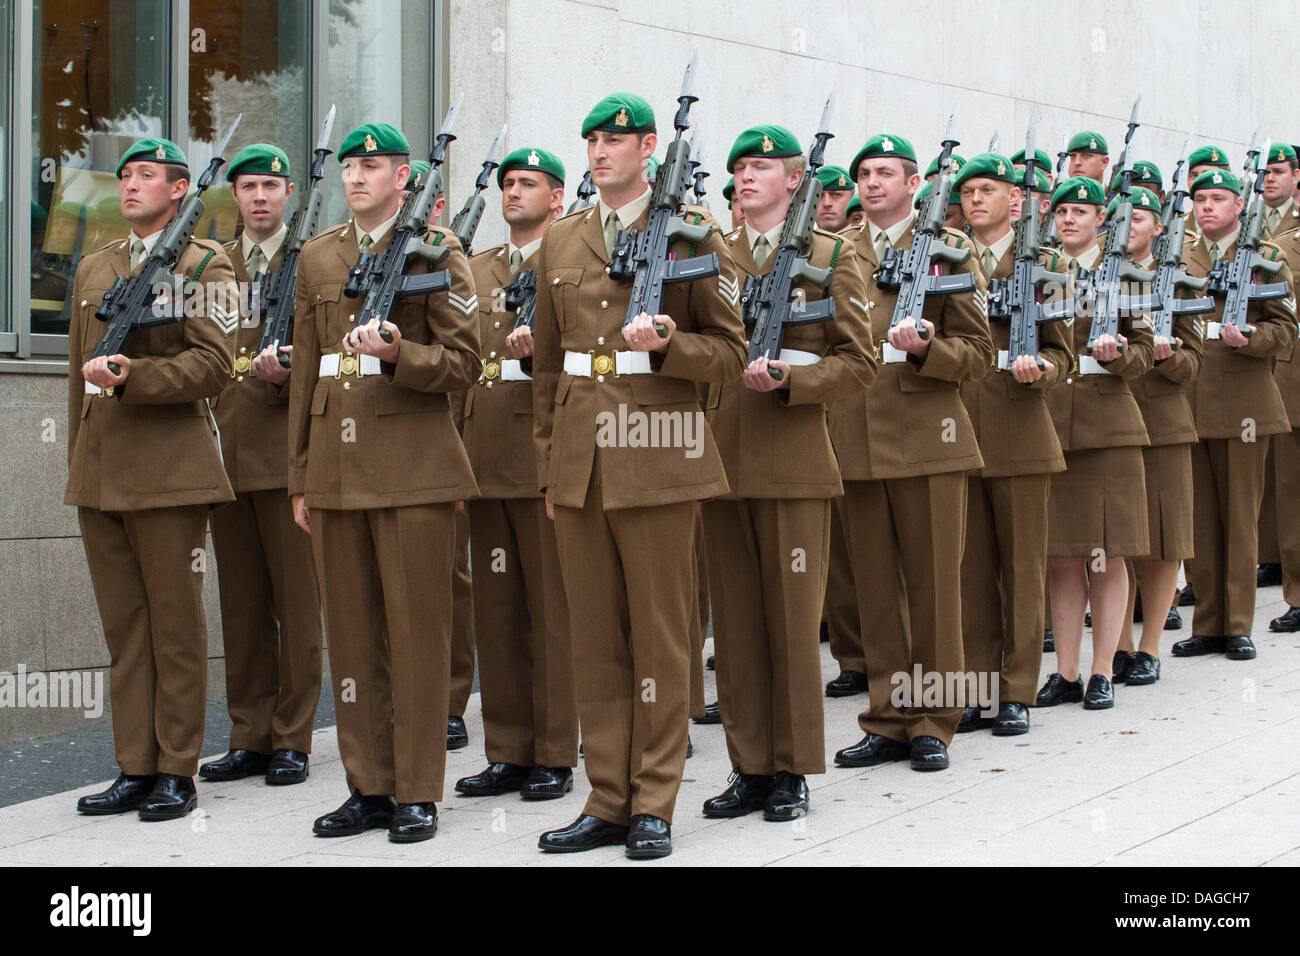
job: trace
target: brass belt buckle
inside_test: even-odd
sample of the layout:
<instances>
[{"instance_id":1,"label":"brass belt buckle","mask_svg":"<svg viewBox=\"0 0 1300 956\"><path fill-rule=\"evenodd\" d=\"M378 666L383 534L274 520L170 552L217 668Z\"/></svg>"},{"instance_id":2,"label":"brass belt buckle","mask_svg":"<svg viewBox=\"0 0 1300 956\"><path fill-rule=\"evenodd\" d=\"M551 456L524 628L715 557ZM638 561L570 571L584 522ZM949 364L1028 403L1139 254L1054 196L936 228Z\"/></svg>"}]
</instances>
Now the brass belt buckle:
<instances>
[{"instance_id":1,"label":"brass belt buckle","mask_svg":"<svg viewBox=\"0 0 1300 956\"><path fill-rule=\"evenodd\" d=\"M619 350L614 348L610 354L596 354L594 348L588 352L592 357L592 376L601 376L613 374L615 378L620 377L616 370L616 356Z\"/></svg>"},{"instance_id":2,"label":"brass belt buckle","mask_svg":"<svg viewBox=\"0 0 1300 956\"><path fill-rule=\"evenodd\" d=\"M357 355L350 353L342 353L340 356L339 369L335 376L336 379L345 375L350 376L355 375L360 378L359 369L360 364Z\"/></svg>"},{"instance_id":3,"label":"brass belt buckle","mask_svg":"<svg viewBox=\"0 0 1300 956\"><path fill-rule=\"evenodd\" d=\"M251 369L251 359L246 355L241 355L234 361L234 370L232 374L232 378L238 375L247 375Z\"/></svg>"}]
</instances>

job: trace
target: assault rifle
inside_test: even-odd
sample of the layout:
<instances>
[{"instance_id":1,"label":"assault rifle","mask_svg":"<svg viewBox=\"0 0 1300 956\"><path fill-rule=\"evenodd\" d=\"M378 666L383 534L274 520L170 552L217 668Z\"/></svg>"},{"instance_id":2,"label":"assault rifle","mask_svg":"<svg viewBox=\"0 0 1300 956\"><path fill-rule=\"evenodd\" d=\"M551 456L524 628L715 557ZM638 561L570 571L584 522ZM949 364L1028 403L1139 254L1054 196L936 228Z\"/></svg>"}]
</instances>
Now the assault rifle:
<instances>
[{"instance_id":1,"label":"assault rifle","mask_svg":"<svg viewBox=\"0 0 1300 956\"><path fill-rule=\"evenodd\" d=\"M482 194L490 183L493 170L499 165L507 127L504 124L490 145L481 170L476 180L474 192L453 219L451 229L461 245L466 256L471 255L472 242L485 208L485 201Z\"/></svg>"}]
</instances>

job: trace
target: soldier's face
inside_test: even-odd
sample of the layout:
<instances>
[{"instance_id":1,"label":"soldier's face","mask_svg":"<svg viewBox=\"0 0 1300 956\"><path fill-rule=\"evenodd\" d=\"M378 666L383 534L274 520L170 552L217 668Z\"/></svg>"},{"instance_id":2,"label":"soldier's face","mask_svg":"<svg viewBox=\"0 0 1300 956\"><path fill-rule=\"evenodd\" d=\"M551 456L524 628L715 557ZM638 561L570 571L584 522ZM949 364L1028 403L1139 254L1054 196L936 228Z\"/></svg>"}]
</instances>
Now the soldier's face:
<instances>
[{"instance_id":1,"label":"soldier's face","mask_svg":"<svg viewBox=\"0 0 1300 956\"><path fill-rule=\"evenodd\" d=\"M972 178L963 184L961 190L961 204L964 218L975 230L988 230L1008 226L1012 214L1011 207L1014 196L1018 208L1021 193L1019 189L997 180L986 178Z\"/></svg>"},{"instance_id":2,"label":"soldier's face","mask_svg":"<svg viewBox=\"0 0 1300 956\"><path fill-rule=\"evenodd\" d=\"M268 175L242 174L236 177L233 187L234 198L244 222L252 235L259 238L268 237L277 230L282 222L287 201L295 185L285 177Z\"/></svg>"},{"instance_id":3,"label":"soldier's face","mask_svg":"<svg viewBox=\"0 0 1300 956\"><path fill-rule=\"evenodd\" d=\"M410 176L410 166L404 162L395 166L388 155L378 156L349 156L343 163L342 176L347 203L354 214L367 214L389 210L398 203Z\"/></svg>"},{"instance_id":4,"label":"soldier's face","mask_svg":"<svg viewBox=\"0 0 1300 956\"><path fill-rule=\"evenodd\" d=\"M1059 203L1055 211L1055 221L1058 233L1066 250L1077 252L1082 251L1095 242L1097 234L1104 216L1104 210L1099 206L1083 203Z\"/></svg>"},{"instance_id":5,"label":"soldier's face","mask_svg":"<svg viewBox=\"0 0 1300 956\"><path fill-rule=\"evenodd\" d=\"M1197 223L1201 230L1213 241L1230 233L1236 225L1240 213L1244 207L1244 199L1227 189L1211 188L1202 188L1193 195L1193 206Z\"/></svg>"},{"instance_id":6,"label":"soldier's face","mask_svg":"<svg viewBox=\"0 0 1300 956\"><path fill-rule=\"evenodd\" d=\"M733 200L730 206L731 224L733 230L739 228L745 224L746 218L743 210L737 202Z\"/></svg>"},{"instance_id":7,"label":"soldier's face","mask_svg":"<svg viewBox=\"0 0 1300 956\"><path fill-rule=\"evenodd\" d=\"M646 161L652 156L657 143L657 135L650 133L642 135L595 130L587 136L588 161L594 184L603 192L607 191L616 193L632 189L636 184L645 182Z\"/></svg>"},{"instance_id":8,"label":"soldier's face","mask_svg":"<svg viewBox=\"0 0 1300 956\"><path fill-rule=\"evenodd\" d=\"M532 227L549 220L557 203L563 204L563 189L552 189L545 174L539 171L511 170L503 176L502 197L502 215L506 222L512 226Z\"/></svg>"},{"instance_id":9,"label":"soldier's face","mask_svg":"<svg viewBox=\"0 0 1300 956\"><path fill-rule=\"evenodd\" d=\"M966 225L966 222L962 208L960 204L950 203L946 212L944 225L949 228L960 230Z\"/></svg>"},{"instance_id":10,"label":"soldier's face","mask_svg":"<svg viewBox=\"0 0 1300 956\"><path fill-rule=\"evenodd\" d=\"M911 206L913 196L920 187L921 177L917 174L906 176L901 159L880 157L865 160L859 165L858 174L859 195L867 218L881 228L886 228L906 218Z\"/></svg>"},{"instance_id":11,"label":"soldier's face","mask_svg":"<svg viewBox=\"0 0 1300 956\"><path fill-rule=\"evenodd\" d=\"M865 211L859 208L854 210L848 217L848 224L851 226L857 226L862 224L866 220Z\"/></svg>"},{"instance_id":12,"label":"soldier's face","mask_svg":"<svg viewBox=\"0 0 1300 956\"><path fill-rule=\"evenodd\" d=\"M1159 218L1155 212L1142 209L1134 209L1130 233L1129 250L1134 260L1139 261L1147 257L1150 253L1155 239L1162 231L1162 226Z\"/></svg>"},{"instance_id":13,"label":"soldier's face","mask_svg":"<svg viewBox=\"0 0 1300 956\"><path fill-rule=\"evenodd\" d=\"M790 196L798 185L801 175L797 170L787 173L782 158L741 157L734 163L734 199L741 207L748 221L767 220L773 217L783 217Z\"/></svg>"},{"instance_id":14,"label":"soldier's face","mask_svg":"<svg viewBox=\"0 0 1300 956\"><path fill-rule=\"evenodd\" d=\"M1278 206L1282 204L1291 196L1300 177L1300 170L1293 170L1289 162L1283 161L1269 163L1264 172L1264 194L1266 203L1270 206Z\"/></svg>"},{"instance_id":15,"label":"soldier's face","mask_svg":"<svg viewBox=\"0 0 1300 956\"><path fill-rule=\"evenodd\" d=\"M1194 183L1197 178L1204 172L1217 168L1222 168L1207 164L1201 164L1190 168L1188 183Z\"/></svg>"},{"instance_id":16,"label":"soldier's face","mask_svg":"<svg viewBox=\"0 0 1300 956\"><path fill-rule=\"evenodd\" d=\"M817 217L817 224L820 228L830 231L837 231L843 228L847 223L846 209L853 196L853 191L849 189L838 189L834 190L824 190L818 206Z\"/></svg>"},{"instance_id":17,"label":"soldier's face","mask_svg":"<svg viewBox=\"0 0 1300 956\"><path fill-rule=\"evenodd\" d=\"M171 182L167 181L165 164L145 161L128 162L123 168L120 183L120 203L123 217L133 224L154 224L162 217L169 216L175 203L184 196L189 184L187 179L181 179Z\"/></svg>"},{"instance_id":18,"label":"soldier's face","mask_svg":"<svg viewBox=\"0 0 1300 956\"><path fill-rule=\"evenodd\" d=\"M1093 179L1098 182L1103 182L1102 177L1109 160L1107 155L1097 153L1076 151L1069 154L1069 165L1068 169L1070 177L1081 176Z\"/></svg>"}]
</instances>

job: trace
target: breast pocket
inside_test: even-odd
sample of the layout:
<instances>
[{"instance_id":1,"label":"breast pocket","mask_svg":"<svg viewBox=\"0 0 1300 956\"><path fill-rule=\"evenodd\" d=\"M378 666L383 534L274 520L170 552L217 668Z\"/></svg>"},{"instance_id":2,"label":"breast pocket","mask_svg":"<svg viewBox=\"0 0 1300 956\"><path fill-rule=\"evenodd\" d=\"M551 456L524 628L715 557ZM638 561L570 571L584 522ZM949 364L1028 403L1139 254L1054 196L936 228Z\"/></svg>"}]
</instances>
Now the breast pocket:
<instances>
[{"instance_id":1,"label":"breast pocket","mask_svg":"<svg viewBox=\"0 0 1300 956\"><path fill-rule=\"evenodd\" d=\"M319 344L323 352L338 351L343 336L355 320L347 318L344 313L354 316L360 304L358 300L346 299L343 295L343 283L326 283L314 287L312 300L316 307L316 332Z\"/></svg>"},{"instance_id":2,"label":"breast pocket","mask_svg":"<svg viewBox=\"0 0 1300 956\"><path fill-rule=\"evenodd\" d=\"M553 311L557 324L562 331L570 331L578 324L579 296L579 288L585 270L571 267L551 270L549 274L551 287L550 291Z\"/></svg>"}]
</instances>

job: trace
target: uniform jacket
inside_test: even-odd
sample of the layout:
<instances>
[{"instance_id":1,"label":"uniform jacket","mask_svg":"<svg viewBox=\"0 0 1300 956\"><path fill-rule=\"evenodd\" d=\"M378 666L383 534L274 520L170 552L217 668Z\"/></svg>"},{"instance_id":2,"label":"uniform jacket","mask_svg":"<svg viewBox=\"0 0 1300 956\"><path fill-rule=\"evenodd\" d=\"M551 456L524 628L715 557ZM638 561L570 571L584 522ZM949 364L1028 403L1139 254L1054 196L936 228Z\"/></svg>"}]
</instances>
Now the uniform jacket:
<instances>
[{"instance_id":1,"label":"uniform jacket","mask_svg":"<svg viewBox=\"0 0 1300 956\"><path fill-rule=\"evenodd\" d=\"M1204 352L1200 315L1174 315L1173 334L1184 343L1168 359L1156 361L1148 372L1128 382L1139 408L1152 446L1179 444L1197 441L1197 434L1190 396L1203 362ZM1194 297L1200 294L1176 287L1176 297ZM1135 285L1133 293L1145 291Z\"/></svg>"},{"instance_id":2,"label":"uniform jacket","mask_svg":"<svg viewBox=\"0 0 1300 956\"><path fill-rule=\"evenodd\" d=\"M130 275L128 240L116 241L83 258L75 274L69 333L69 476L64 503L112 512L230 501L234 497L222 463L208 399L220 393L230 379L238 313L232 266L218 243L192 238L177 262L176 274L199 278L193 294L202 295L201 312L177 322L134 331L123 352L132 362L127 380L110 395L87 395L81 369L108 326L94 317L104 294L119 276Z\"/></svg>"},{"instance_id":3,"label":"uniform jacket","mask_svg":"<svg viewBox=\"0 0 1300 956\"><path fill-rule=\"evenodd\" d=\"M1275 365L1274 376L1283 400L1292 430L1300 427L1300 359L1293 350L1292 355L1286 359L1279 357ZM1287 260L1292 276L1293 299L1297 273L1300 268L1300 228L1283 232L1272 240L1280 249ZM1294 225L1300 214L1300 206L1295 206L1288 217Z\"/></svg>"}]
</instances>

